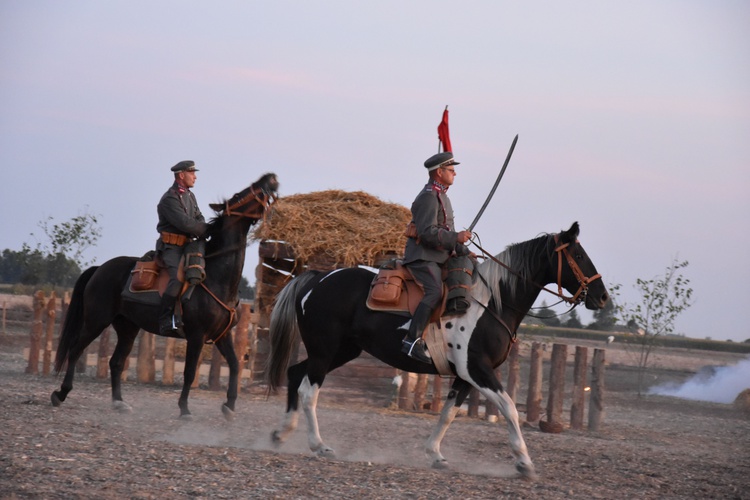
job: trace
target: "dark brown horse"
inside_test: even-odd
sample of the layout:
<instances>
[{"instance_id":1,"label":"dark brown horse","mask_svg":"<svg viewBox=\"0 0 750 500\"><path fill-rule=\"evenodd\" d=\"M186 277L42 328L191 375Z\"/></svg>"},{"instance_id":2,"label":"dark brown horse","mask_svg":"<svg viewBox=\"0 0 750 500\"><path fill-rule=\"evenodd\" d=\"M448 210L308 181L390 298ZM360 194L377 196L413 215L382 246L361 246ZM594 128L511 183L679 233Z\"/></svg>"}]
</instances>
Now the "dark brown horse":
<instances>
[{"instance_id":1,"label":"dark brown horse","mask_svg":"<svg viewBox=\"0 0 750 500\"><path fill-rule=\"evenodd\" d=\"M207 235L205 264L206 278L201 286L196 286L190 299L183 303L184 334L187 341L183 387L179 400L180 416L189 419L188 396L195 377L200 353L205 342L215 340L216 346L227 362L230 374L226 401L221 409L228 419L233 415L237 393L239 366L228 331L236 321L235 307L238 303L238 290L242 274L249 230L263 215L275 197L278 186L277 176L269 173L222 204L210 204L217 216L210 221ZM137 258L124 256L112 259L99 266L92 267L83 272L76 283L61 334L55 360L55 368L58 373L67 368L60 390L52 393L51 399L53 406L59 406L65 400L72 388L76 362L88 345L100 335L107 326L112 325L117 335L117 344L110 361L113 408L123 411L130 411L130 406L123 401L121 391L121 376L125 363L140 329L158 333L158 300L152 305L122 299L122 295Z\"/></svg>"},{"instance_id":2,"label":"dark brown horse","mask_svg":"<svg viewBox=\"0 0 750 500\"><path fill-rule=\"evenodd\" d=\"M494 371L507 357L518 327L545 285L557 282L560 296L563 288L574 296L566 298L573 303L583 302L588 309L601 309L608 300L608 293L595 267L578 241L579 227L575 222L569 230L543 236L508 247L503 253L477 266L471 292L471 305L463 316L444 317L442 323L447 349L446 355L455 379L436 428L426 443L425 450L435 467L445 467L446 461L440 452L442 438L472 388L476 389L503 414L508 425L511 448L516 459L516 468L524 476L534 476L535 472L522 435L515 405L503 388ZM350 268L323 273L309 271L292 280L277 297L270 324L271 352L268 374L270 388L275 389L287 378L287 409L280 426L271 436L275 442L282 443L296 427L301 404L308 421L308 441L311 450L320 456L332 456L334 452L323 442L319 432L316 409L319 392L328 373L356 358L365 351L393 367L410 372L436 374L436 367L412 359L401 351L401 341L409 326L410 318L368 309L366 300L374 273L364 268ZM300 335L307 351L307 359L288 368L291 353Z\"/></svg>"}]
</instances>

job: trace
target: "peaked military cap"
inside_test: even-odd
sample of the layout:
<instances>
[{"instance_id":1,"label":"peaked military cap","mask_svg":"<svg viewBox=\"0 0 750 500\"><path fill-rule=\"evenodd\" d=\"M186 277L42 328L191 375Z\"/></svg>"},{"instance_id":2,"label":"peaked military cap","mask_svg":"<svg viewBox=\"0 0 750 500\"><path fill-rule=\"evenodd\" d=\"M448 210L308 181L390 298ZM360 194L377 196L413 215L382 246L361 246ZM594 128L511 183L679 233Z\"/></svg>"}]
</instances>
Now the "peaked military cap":
<instances>
[{"instance_id":1,"label":"peaked military cap","mask_svg":"<svg viewBox=\"0 0 750 500\"><path fill-rule=\"evenodd\" d=\"M195 166L194 161L186 160L178 163L172 167L171 166L171 171L176 173L179 172L188 172L199 171Z\"/></svg>"},{"instance_id":2,"label":"peaked military cap","mask_svg":"<svg viewBox=\"0 0 750 500\"><path fill-rule=\"evenodd\" d=\"M438 168L453 165L457 165L461 163L455 161L454 157L452 152L443 152L434 155L429 158L424 162L424 166L430 171Z\"/></svg>"}]
</instances>

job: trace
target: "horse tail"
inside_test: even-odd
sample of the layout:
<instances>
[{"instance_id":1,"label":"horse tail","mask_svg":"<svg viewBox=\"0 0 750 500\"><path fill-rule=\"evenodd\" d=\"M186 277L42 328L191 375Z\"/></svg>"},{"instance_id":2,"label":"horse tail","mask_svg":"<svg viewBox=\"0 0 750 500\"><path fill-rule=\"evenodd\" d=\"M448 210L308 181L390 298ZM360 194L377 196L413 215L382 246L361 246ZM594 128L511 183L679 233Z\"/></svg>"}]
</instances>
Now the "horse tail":
<instances>
[{"instance_id":1,"label":"horse tail","mask_svg":"<svg viewBox=\"0 0 750 500\"><path fill-rule=\"evenodd\" d=\"M299 337L299 331L296 314L296 299L300 290L312 279L320 273L319 271L309 271L300 275L287 284L283 290L277 295L270 320L269 333L271 346L269 360L266 371L266 378L269 383L269 391L274 391L282 385L291 356L292 350Z\"/></svg>"},{"instance_id":2,"label":"horse tail","mask_svg":"<svg viewBox=\"0 0 750 500\"><path fill-rule=\"evenodd\" d=\"M84 302L83 295L85 288L93 275L100 266L92 266L82 273L76 282L64 321L56 353L55 362L55 369L56 373L60 373L65 367L69 355L72 348L78 340L83 326Z\"/></svg>"}]
</instances>

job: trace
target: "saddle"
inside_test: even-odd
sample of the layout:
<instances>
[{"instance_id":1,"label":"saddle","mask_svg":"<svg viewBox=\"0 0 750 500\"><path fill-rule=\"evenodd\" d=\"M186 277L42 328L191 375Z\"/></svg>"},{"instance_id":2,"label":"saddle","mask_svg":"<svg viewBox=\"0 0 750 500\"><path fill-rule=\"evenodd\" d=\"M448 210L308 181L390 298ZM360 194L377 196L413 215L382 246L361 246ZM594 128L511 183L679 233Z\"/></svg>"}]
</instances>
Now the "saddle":
<instances>
[{"instance_id":1,"label":"saddle","mask_svg":"<svg viewBox=\"0 0 750 500\"><path fill-rule=\"evenodd\" d=\"M380 268L378 273L372 281L366 303L368 308L375 311L388 312L405 315L412 316L424 295L424 290L401 260L393 260ZM446 287L444 283L441 304L432 314L430 322L437 322L446 310L446 302L447 296Z\"/></svg>"},{"instance_id":2,"label":"saddle","mask_svg":"<svg viewBox=\"0 0 750 500\"><path fill-rule=\"evenodd\" d=\"M137 302L154 303L159 303L169 281L169 276L166 268L154 250L148 252L136 262L131 272L123 292L123 297ZM186 295L186 300L191 292L186 293L186 289L192 291L194 285L200 284L206 278L205 269L204 248L205 242L197 241L187 245L179 265L177 278L182 284L180 296Z\"/></svg>"}]
</instances>

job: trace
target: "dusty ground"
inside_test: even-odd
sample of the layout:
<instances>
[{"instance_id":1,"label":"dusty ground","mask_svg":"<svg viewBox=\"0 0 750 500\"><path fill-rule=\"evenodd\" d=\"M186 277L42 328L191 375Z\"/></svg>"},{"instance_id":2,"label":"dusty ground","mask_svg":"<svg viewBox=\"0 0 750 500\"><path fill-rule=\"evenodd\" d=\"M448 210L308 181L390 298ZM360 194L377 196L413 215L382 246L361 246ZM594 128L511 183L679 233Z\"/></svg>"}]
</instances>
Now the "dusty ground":
<instances>
[{"instance_id":1,"label":"dusty ground","mask_svg":"<svg viewBox=\"0 0 750 500\"><path fill-rule=\"evenodd\" d=\"M58 409L49 404L49 394L60 385L55 378L23 374L25 362L17 347L0 341L0 498L435 498L750 498L750 417L726 405L653 396L635 397L632 370L608 366L605 422L600 433L567 430L561 434L546 434L530 427L523 431L540 479L532 482L515 478L505 426L460 416L449 430L441 448L452 468L432 471L421 448L437 419L433 414L401 412L365 402L361 395L323 390L319 404L321 435L339 453L336 460L316 459L307 449L304 425L281 449L273 449L268 436L280 419L284 405L281 394L266 401L259 386L241 394L235 420L227 423L219 413L224 394L194 389L191 399L192 421L177 420L177 388L125 382L125 397L135 410L127 415L114 412L110 407L108 382L80 376L68 400ZM659 378L686 378L689 369L661 372ZM711 364L703 354L687 356L685 363Z\"/></svg>"}]
</instances>

